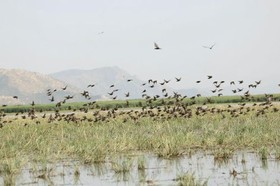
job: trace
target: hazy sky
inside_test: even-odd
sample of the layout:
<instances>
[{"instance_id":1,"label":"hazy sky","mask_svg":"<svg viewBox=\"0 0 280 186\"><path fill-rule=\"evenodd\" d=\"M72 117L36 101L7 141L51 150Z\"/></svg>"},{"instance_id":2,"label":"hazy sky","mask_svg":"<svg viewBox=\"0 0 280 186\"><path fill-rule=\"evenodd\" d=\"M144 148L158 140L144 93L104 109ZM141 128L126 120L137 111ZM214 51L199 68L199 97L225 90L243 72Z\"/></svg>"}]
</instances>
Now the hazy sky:
<instances>
[{"instance_id":1,"label":"hazy sky","mask_svg":"<svg viewBox=\"0 0 280 186\"><path fill-rule=\"evenodd\" d=\"M46 74L63 70L76 68L81 69L91 69L106 66L117 66L142 79L154 78L163 79L182 77L181 87L192 87L194 81L199 79L204 80L209 73L217 80L235 80L244 79L248 82L261 79L267 85L276 87L280 80L280 0L140 0L23 0L0 0L0 68L21 68ZM157 51L153 49L153 42L158 43L162 50ZM215 43L217 45L211 50L201 47L205 45L209 46Z\"/></svg>"}]
</instances>

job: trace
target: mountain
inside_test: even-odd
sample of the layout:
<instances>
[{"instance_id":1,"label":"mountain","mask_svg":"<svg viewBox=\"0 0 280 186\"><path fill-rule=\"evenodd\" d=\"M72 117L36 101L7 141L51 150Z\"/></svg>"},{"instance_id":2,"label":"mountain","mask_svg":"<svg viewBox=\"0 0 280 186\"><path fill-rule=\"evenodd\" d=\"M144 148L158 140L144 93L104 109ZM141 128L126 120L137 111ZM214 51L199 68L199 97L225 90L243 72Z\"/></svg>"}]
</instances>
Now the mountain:
<instances>
[{"instance_id":1,"label":"mountain","mask_svg":"<svg viewBox=\"0 0 280 186\"><path fill-rule=\"evenodd\" d=\"M67 84L61 81L55 79L47 75L29 71L17 69L0 69L0 104L28 104L33 101L36 103L50 103L50 99L47 95L47 88L52 90L56 89L58 90L54 93L55 99L63 99L63 97L69 94L72 95L80 93L79 89L73 86L69 86L64 92L61 88L66 86ZM18 99L12 98L17 95Z\"/></svg>"},{"instance_id":2,"label":"mountain","mask_svg":"<svg viewBox=\"0 0 280 186\"><path fill-rule=\"evenodd\" d=\"M88 91L94 96L96 96L101 99L110 99L114 96L117 96L117 99L125 99L125 94L129 92L130 95L129 98L141 98L142 92L145 88L148 95L152 95L161 94L161 90L159 85L155 85L155 87L151 89L148 85L142 86L143 82L144 83L148 81L143 81L134 76L131 75L118 67L102 67L104 68L99 68L88 70L80 70L76 69L68 70L50 74L50 76L56 79L60 80L69 84ZM111 96L108 93L112 92L115 89L120 89ZM91 84L95 84L95 87L87 87ZM132 79L132 81L128 82L129 79ZM114 87L110 88L111 85L114 85Z\"/></svg>"}]
</instances>

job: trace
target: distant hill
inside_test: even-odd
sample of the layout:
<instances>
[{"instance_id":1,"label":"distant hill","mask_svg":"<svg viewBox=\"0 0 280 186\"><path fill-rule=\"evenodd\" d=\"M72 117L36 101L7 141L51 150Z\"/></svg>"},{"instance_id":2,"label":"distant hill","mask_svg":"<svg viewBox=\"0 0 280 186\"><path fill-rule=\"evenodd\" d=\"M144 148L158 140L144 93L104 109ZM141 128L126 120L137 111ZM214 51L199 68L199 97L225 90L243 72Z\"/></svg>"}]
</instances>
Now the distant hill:
<instances>
[{"instance_id":1,"label":"distant hill","mask_svg":"<svg viewBox=\"0 0 280 186\"><path fill-rule=\"evenodd\" d=\"M63 92L61 88L66 86L67 84L61 81L55 79L47 75L39 74L41 73L32 72L24 70L16 69L0 69L0 104L28 104L33 101L36 103L50 103L50 98L46 95L47 89L53 89L51 90L58 89L54 94L56 100L61 99L66 95L70 94L71 95L77 94L80 92L79 89L72 86L70 86ZM18 99L12 98L17 95Z\"/></svg>"},{"instance_id":2,"label":"distant hill","mask_svg":"<svg viewBox=\"0 0 280 186\"><path fill-rule=\"evenodd\" d=\"M75 69L63 71L47 75L41 74L40 73L17 69L0 69L0 104L29 104L33 101L36 103L50 103L50 97L47 96L47 89L56 90L53 94L56 102L63 100L66 95L70 95L75 97L70 101L89 101L80 95L84 90L90 93L91 100L101 100L112 99L115 95L119 99L127 99L125 94L129 93L129 99L141 98L144 90L147 95L152 96L158 95L163 97L162 89L166 89L169 95L173 95L173 92L177 92L183 95L192 96L202 92L196 89L186 89L176 90L169 87L175 81L173 80L168 84L160 85L161 80L154 84L152 83L148 83L148 80L143 81L121 69L117 67L105 67L88 70L81 70ZM111 95L107 94L117 89L119 89ZM65 91L61 88L66 86L68 87ZM88 85L94 85L94 87L88 87ZM12 98L17 95L18 99ZM114 87L109 87L114 84Z\"/></svg>"},{"instance_id":3,"label":"distant hill","mask_svg":"<svg viewBox=\"0 0 280 186\"><path fill-rule=\"evenodd\" d=\"M147 90L147 94L153 95L157 94L161 94L161 90L158 84L154 86L156 87L151 88L147 85L142 87L142 84L148 81L143 81L134 76L131 75L125 71L117 67L102 67L104 68L99 68L88 70L78 70L76 69L63 71L55 73L49 74L54 78L60 80L77 87L89 91L93 96L97 96L103 99L110 99L114 96L117 96L117 99L125 99L125 93L130 93L129 98L141 98L142 92L145 88ZM111 97L108 93L112 92L115 88L120 90L116 92ZM91 84L95 84L95 87L87 87ZM132 79L132 81L128 82L127 79ZM110 88L111 85L114 85L114 87Z\"/></svg>"}]
</instances>

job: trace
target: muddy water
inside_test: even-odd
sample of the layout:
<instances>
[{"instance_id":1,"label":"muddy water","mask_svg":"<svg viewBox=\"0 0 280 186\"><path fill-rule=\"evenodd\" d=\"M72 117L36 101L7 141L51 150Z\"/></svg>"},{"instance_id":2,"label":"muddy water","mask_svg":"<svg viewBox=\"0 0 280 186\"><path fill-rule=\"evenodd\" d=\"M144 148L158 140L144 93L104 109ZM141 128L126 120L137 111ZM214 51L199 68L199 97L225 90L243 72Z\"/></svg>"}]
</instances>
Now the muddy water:
<instances>
[{"instance_id":1,"label":"muddy water","mask_svg":"<svg viewBox=\"0 0 280 186\"><path fill-rule=\"evenodd\" d=\"M210 154L198 153L180 158L168 160L159 158L149 154L122 157L112 161L122 164L122 162L131 162L130 171L123 173L116 173L114 170L110 161L106 163L88 166L81 166L78 161L62 162L58 164L49 164L46 166L28 165L27 168L23 169L21 174L13 178L16 185L105 185L155 185L177 185L176 179L178 175L193 174L198 183L209 185L280 185L280 162L271 156L263 162L256 153L244 152L237 152L232 158L225 161L220 161L214 160L214 156ZM0 185L7 184L8 176L0 176ZM138 170L138 163L140 159L144 160L145 169ZM236 174L232 174L234 169Z\"/></svg>"}]
</instances>

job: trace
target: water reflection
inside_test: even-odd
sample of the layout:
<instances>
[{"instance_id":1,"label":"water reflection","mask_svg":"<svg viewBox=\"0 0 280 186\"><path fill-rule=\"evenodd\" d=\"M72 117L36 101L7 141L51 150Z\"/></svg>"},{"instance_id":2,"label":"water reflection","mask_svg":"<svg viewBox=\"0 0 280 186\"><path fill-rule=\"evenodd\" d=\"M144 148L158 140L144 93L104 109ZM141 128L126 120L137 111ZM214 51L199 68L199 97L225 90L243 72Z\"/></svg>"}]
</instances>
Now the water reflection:
<instances>
[{"instance_id":1,"label":"water reflection","mask_svg":"<svg viewBox=\"0 0 280 186\"><path fill-rule=\"evenodd\" d=\"M187 156L175 159L162 159L150 154L145 154L137 156L123 156L119 159L115 158L102 164L86 165L81 166L78 161L64 162L56 164L39 165L29 164L23 169L21 174L17 176L13 175L0 175L0 185L8 185L9 183L17 185L107 185L154 185L177 185L176 178L187 173L192 174L196 179L198 183L207 183L207 185L280 185L280 166L273 156L265 160L261 160L260 156L256 153L244 152L235 153L228 161L215 160L213 154L197 153L191 156ZM115 163L120 167L112 167Z\"/></svg>"}]
</instances>

